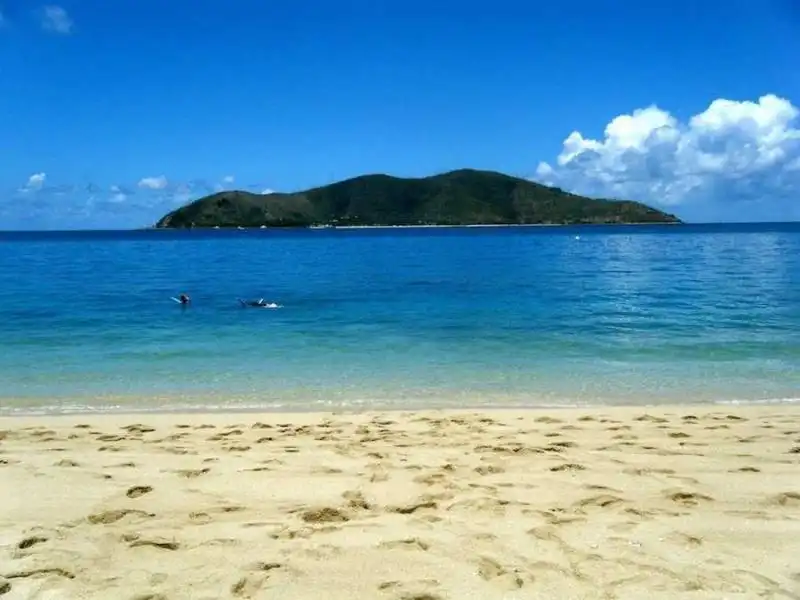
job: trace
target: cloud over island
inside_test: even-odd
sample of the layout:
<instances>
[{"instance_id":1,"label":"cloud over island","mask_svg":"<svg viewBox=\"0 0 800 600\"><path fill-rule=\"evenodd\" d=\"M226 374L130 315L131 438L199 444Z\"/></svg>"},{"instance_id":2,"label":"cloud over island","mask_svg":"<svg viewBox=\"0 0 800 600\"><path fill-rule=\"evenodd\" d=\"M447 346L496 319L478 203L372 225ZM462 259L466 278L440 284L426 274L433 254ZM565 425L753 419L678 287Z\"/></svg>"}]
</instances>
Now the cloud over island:
<instances>
[{"instance_id":1,"label":"cloud over island","mask_svg":"<svg viewBox=\"0 0 800 600\"><path fill-rule=\"evenodd\" d=\"M800 111L789 100L768 93L755 100L714 99L704 110L683 121L656 105L645 107L612 118L605 127L602 139L592 139L575 130L564 138L559 156L540 163L531 179L583 195L638 200L691 220L800 220ZM216 178L176 181L164 174L145 174L137 181L110 185L51 182L50 176L33 165L27 180L19 182L0 199L0 215L6 226L32 228L97 226L134 227L150 225L164 213L192 199L233 187L259 193L273 193L269 183L238 184L234 175L226 174Z\"/></svg>"},{"instance_id":2,"label":"cloud over island","mask_svg":"<svg viewBox=\"0 0 800 600\"><path fill-rule=\"evenodd\" d=\"M799 110L788 100L768 93L755 101L715 100L703 111L682 122L666 111L654 105L615 117L606 125L602 139L587 138L575 130L566 137L560 154L554 161L539 163L534 179L577 193L593 196L635 199L680 213L701 215L722 220L739 220L738 215L752 220L760 214L766 219L800 219L800 131L798 121Z\"/></svg>"}]
</instances>

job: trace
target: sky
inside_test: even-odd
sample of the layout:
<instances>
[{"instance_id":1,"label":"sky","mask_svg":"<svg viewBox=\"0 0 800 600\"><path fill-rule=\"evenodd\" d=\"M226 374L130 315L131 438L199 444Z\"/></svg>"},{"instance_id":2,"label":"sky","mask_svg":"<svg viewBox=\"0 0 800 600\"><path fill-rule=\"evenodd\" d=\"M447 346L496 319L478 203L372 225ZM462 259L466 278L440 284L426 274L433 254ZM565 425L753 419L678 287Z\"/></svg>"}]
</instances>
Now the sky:
<instances>
[{"instance_id":1,"label":"sky","mask_svg":"<svg viewBox=\"0 0 800 600\"><path fill-rule=\"evenodd\" d=\"M496 170L590 196L638 200L692 221L800 221L800 0L581 1L359 0L284 2L261 0L59 0L53 5L32 0L0 0L0 230L149 227L163 214L191 200L221 189L296 191L367 173L417 177L462 168Z\"/></svg>"}]
</instances>

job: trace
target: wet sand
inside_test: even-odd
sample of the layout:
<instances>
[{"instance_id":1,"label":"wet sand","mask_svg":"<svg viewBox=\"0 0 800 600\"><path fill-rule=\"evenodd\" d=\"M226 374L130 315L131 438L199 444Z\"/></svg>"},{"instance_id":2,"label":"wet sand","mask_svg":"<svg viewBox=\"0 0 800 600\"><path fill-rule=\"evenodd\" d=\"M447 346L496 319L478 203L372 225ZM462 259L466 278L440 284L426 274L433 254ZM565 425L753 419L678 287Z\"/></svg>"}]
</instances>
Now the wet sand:
<instances>
[{"instance_id":1,"label":"wet sand","mask_svg":"<svg viewBox=\"0 0 800 600\"><path fill-rule=\"evenodd\" d=\"M227 598L440 600L542 598L662 599L800 598L800 406L722 407L718 406L507 411L437 411L406 413L129 415L0 418L0 598L9 599L197 600Z\"/></svg>"}]
</instances>

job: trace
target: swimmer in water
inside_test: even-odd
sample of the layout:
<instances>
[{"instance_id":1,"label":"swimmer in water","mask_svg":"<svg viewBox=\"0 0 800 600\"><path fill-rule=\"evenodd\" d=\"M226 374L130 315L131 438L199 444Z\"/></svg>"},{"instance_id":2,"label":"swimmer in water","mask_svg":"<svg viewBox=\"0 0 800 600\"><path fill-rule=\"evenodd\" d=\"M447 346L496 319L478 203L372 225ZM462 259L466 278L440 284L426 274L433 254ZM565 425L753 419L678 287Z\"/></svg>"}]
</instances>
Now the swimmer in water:
<instances>
[{"instance_id":1,"label":"swimmer in water","mask_svg":"<svg viewBox=\"0 0 800 600\"><path fill-rule=\"evenodd\" d=\"M191 301L190 297L187 294L183 293L178 297L180 304L181 304L185 306L189 304Z\"/></svg>"},{"instance_id":2,"label":"swimmer in water","mask_svg":"<svg viewBox=\"0 0 800 600\"><path fill-rule=\"evenodd\" d=\"M270 305L262 298L256 300L240 300L240 302L243 306L258 307L267 307Z\"/></svg>"}]
</instances>

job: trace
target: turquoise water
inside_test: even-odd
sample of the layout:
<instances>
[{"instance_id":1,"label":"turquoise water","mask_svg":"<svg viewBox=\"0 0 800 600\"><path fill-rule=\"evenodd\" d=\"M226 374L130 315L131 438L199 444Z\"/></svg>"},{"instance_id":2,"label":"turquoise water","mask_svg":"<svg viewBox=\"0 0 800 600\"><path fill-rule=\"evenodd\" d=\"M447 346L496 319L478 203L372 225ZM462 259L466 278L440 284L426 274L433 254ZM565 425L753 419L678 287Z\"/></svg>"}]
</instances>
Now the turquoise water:
<instances>
[{"instance_id":1,"label":"turquoise water","mask_svg":"<svg viewBox=\"0 0 800 600\"><path fill-rule=\"evenodd\" d=\"M454 406L537 406L635 403L793 401L800 397L800 224L545 228L539 227L269 231L0 233L0 413L51 411L216 408L307 410L320 408ZM236 297L263 297L282 306L275 310L241 308ZM194 303L186 310L169 299L185 290Z\"/></svg>"}]
</instances>

